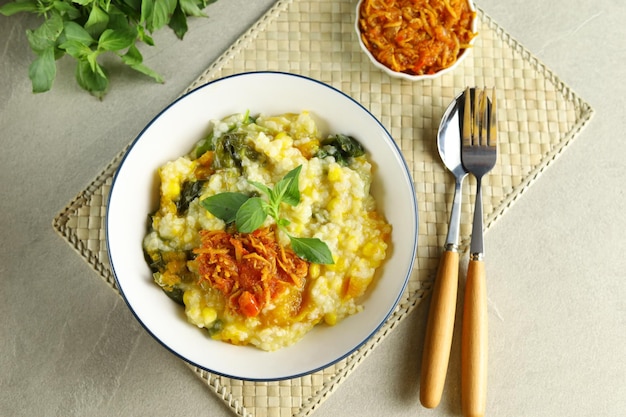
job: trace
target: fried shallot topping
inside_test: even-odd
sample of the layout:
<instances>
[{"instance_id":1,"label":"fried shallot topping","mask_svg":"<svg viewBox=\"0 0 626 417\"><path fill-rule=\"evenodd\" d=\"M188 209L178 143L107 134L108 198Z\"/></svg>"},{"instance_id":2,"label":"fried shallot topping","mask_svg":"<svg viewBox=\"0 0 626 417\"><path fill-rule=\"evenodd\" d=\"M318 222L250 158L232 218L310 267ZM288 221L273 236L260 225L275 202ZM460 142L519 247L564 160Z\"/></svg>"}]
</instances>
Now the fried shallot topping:
<instances>
[{"instance_id":1,"label":"fried shallot topping","mask_svg":"<svg viewBox=\"0 0 626 417\"><path fill-rule=\"evenodd\" d=\"M225 231L201 231L201 247L194 249L201 282L205 281L225 295L232 310L249 317L256 317L268 303L290 285L299 291L303 289L308 270L309 263L301 259L290 249L282 247L278 242L273 228L262 228L250 233L229 233Z\"/></svg>"}]
</instances>

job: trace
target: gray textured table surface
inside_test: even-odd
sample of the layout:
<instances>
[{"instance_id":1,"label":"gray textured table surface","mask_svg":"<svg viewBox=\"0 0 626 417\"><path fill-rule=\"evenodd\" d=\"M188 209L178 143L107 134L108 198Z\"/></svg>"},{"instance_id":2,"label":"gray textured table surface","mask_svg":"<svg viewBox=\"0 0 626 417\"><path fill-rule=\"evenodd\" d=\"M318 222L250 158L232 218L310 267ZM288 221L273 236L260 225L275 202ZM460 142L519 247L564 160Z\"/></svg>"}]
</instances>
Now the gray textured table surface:
<instances>
[{"instance_id":1,"label":"gray textured table surface","mask_svg":"<svg viewBox=\"0 0 626 417\"><path fill-rule=\"evenodd\" d=\"M53 218L157 112L172 100L273 4L272 0L220 0L208 8L209 18L194 20L184 42L165 31L156 35L156 46L145 51L146 62L166 77L164 86L117 69L112 76L113 89L101 103L75 87L71 61L62 59L53 91L33 96L26 73L32 57L24 31L37 23L33 16L0 17L0 416L231 416L231 411L201 383L181 361L166 351L139 326L125 305L50 227ZM480 6L596 109L594 120L559 159L488 233L490 319L500 348L490 356L488 416L622 416L626 411L626 238L626 195L623 182L626 177L626 118L623 114L626 94L626 3L615 0L496 1L482 0ZM422 409L418 401L419 377L410 372L421 358L421 344L428 303L424 303L390 335L314 414L319 417L347 415L426 416L460 415L457 353L453 357L443 402L437 410Z\"/></svg>"}]
</instances>

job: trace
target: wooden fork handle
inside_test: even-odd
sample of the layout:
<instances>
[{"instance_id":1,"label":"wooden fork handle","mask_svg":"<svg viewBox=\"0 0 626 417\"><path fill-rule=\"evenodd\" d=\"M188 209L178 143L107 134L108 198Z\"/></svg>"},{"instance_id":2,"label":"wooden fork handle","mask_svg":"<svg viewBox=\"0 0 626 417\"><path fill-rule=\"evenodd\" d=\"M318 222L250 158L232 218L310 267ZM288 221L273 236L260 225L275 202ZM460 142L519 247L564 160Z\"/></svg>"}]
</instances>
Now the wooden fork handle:
<instances>
[{"instance_id":1,"label":"wooden fork handle","mask_svg":"<svg viewBox=\"0 0 626 417\"><path fill-rule=\"evenodd\" d=\"M451 347L457 300L459 253L455 251L445 250L442 255L432 294L424 345L421 373L420 392L420 400L423 406L429 408L437 407L440 402L447 372Z\"/></svg>"},{"instance_id":2,"label":"wooden fork handle","mask_svg":"<svg viewBox=\"0 0 626 417\"><path fill-rule=\"evenodd\" d=\"M483 260L470 260L468 268L464 302L461 349L461 392L462 412L465 417L483 417L485 413L487 384L487 357L488 343L487 320L487 307L485 267Z\"/></svg>"}]
</instances>

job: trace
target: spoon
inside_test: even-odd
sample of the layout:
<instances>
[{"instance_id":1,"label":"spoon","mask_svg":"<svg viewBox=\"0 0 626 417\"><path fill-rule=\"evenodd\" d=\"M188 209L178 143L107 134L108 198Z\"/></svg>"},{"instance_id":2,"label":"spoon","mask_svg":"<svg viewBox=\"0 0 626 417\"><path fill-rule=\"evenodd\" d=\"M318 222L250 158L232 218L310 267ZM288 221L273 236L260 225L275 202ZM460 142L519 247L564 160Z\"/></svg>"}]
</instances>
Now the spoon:
<instances>
[{"instance_id":1,"label":"spoon","mask_svg":"<svg viewBox=\"0 0 626 417\"><path fill-rule=\"evenodd\" d=\"M458 284L459 246L458 247L461 211L462 185L467 173L461 162L460 110L464 93L460 93L452 102L446 110L441 121L437 137L438 150L445 166L455 176L455 188L453 202L451 210L448 232L433 289L426 331L422 362L420 389L420 400L423 406L429 408L437 407L441 399L449 362L456 308Z\"/></svg>"}]
</instances>

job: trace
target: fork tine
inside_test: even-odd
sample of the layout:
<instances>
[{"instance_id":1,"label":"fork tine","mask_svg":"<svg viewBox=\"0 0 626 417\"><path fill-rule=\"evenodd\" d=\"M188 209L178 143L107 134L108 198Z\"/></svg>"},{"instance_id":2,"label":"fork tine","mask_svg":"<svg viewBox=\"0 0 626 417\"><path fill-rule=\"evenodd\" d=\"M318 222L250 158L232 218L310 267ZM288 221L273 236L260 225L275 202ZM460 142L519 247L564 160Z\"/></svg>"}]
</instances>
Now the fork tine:
<instances>
[{"instance_id":1,"label":"fork tine","mask_svg":"<svg viewBox=\"0 0 626 417\"><path fill-rule=\"evenodd\" d=\"M489 130L488 141L487 145L491 147L497 147L497 130L496 107L496 90L494 86L492 91L491 106L491 110L489 116Z\"/></svg>"},{"instance_id":2,"label":"fork tine","mask_svg":"<svg viewBox=\"0 0 626 417\"><path fill-rule=\"evenodd\" d=\"M475 145L480 146L487 146L488 136L487 138L488 120L489 115L488 110L487 88L481 90L480 93L479 106L477 111L478 113L478 125L480 130L476 136L478 137L478 143L475 143Z\"/></svg>"},{"instance_id":3,"label":"fork tine","mask_svg":"<svg viewBox=\"0 0 626 417\"><path fill-rule=\"evenodd\" d=\"M480 146L493 147L497 145L496 110L496 91L495 86L492 90L491 97L491 103L488 95L488 91L486 87L483 89L475 88L472 95L472 88L466 87L465 92L465 99L463 111L462 134L462 146Z\"/></svg>"},{"instance_id":4,"label":"fork tine","mask_svg":"<svg viewBox=\"0 0 626 417\"><path fill-rule=\"evenodd\" d=\"M474 88L474 93L472 109L472 135L470 145L476 145L476 139L479 132L479 124L480 94L478 88Z\"/></svg>"}]
</instances>

